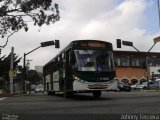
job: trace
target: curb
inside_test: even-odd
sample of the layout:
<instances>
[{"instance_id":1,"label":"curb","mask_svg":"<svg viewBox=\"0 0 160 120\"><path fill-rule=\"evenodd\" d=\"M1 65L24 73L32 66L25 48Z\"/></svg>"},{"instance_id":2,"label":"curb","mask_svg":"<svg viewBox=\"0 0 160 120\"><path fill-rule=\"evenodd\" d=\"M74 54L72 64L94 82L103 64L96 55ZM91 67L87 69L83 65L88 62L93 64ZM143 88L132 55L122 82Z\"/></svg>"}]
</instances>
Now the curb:
<instances>
[{"instance_id":1,"label":"curb","mask_svg":"<svg viewBox=\"0 0 160 120\"><path fill-rule=\"evenodd\" d=\"M160 90L131 90L131 92L160 92Z\"/></svg>"},{"instance_id":2,"label":"curb","mask_svg":"<svg viewBox=\"0 0 160 120\"><path fill-rule=\"evenodd\" d=\"M0 97L11 97L15 95L9 94L0 94Z\"/></svg>"},{"instance_id":3,"label":"curb","mask_svg":"<svg viewBox=\"0 0 160 120\"><path fill-rule=\"evenodd\" d=\"M20 96L28 96L33 94L0 94L0 97L7 97Z\"/></svg>"}]
</instances>

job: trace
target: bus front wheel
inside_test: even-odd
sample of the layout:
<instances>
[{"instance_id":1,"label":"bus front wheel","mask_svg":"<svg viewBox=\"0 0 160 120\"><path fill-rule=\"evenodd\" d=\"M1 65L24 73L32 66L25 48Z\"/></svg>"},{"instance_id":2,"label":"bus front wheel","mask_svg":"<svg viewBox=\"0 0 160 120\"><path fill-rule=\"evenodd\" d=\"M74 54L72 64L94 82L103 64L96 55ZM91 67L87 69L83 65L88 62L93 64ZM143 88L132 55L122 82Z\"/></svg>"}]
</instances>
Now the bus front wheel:
<instances>
[{"instance_id":1,"label":"bus front wheel","mask_svg":"<svg viewBox=\"0 0 160 120\"><path fill-rule=\"evenodd\" d=\"M93 91L92 93L95 99L96 98L100 98L101 95L101 91Z\"/></svg>"}]
</instances>

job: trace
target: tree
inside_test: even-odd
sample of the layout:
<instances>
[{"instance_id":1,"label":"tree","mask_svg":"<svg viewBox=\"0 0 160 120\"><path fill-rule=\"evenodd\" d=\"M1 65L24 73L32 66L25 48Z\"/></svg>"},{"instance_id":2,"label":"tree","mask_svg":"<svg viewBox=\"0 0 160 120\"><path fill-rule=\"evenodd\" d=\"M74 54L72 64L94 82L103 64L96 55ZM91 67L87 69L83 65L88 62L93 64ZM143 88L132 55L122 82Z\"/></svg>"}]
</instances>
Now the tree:
<instances>
[{"instance_id":1,"label":"tree","mask_svg":"<svg viewBox=\"0 0 160 120\"><path fill-rule=\"evenodd\" d=\"M28 79L31 84L35 84L41 81L43 80L41 79L43 79L41 75L36 72L38 71L33 70L29 70L28 77Z\"/></svg>"},{"instance_id":2,"label":"tree","mask_svg":"<svg viewBox=\"0 0 160 120\"><path fill-rule=\"evenodd\" d=\"M58 4L53 4L52 0L0 0L0 35L1 35L3 39L6 35L11 34L20 30L23 29L26 31L28 31L28 23L31 21L33 21L34 25L37 26L41 26L45 24L48 25L51 23L55 23L56 21L60 20L59 12L58 8Z\"/></svg>"},{"instance_id":3,"label":"tree","mask_svg":"<svg viewBox=\"0 0 160 120\"><path fill-rule=\"evenodd\" d=\"M9 79L9 75L10 65L11 57L11 53L6 57L4 56L0 58L0 76L3 76L4 79L7 80ZM15 54L14 53L14 58L13 62L14 60L13 69L16 69L18 65L19 61L20 63L21 58L17 58L19 57Z\"/></svg>"}]
</instances>

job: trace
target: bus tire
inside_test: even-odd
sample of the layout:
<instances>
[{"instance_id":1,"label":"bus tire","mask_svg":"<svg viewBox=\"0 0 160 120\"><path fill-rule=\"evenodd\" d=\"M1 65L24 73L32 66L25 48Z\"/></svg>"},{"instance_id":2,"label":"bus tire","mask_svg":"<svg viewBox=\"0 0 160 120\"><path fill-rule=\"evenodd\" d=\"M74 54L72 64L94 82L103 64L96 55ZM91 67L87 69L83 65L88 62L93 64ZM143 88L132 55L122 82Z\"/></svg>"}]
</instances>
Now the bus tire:
<instances>
[{"instance_id":1,"label":"bus tire","mask_svg":"<svg viewBox=\"0 0 160 120\"><path fill-rule=\"evenodd\" d=\"M100 98L101 95L101 91L93 91L92 93L95 99L96 98Z\"/></svg>"},{"instance_id":2,"label":"bus tire","mask_svg":"<svg viewBox=\"0 0 160 120\"><path fill-rule=\"evenodd\" d=\"M51 95L55 95L55 91L53 91L52 90Z\"/></svg>"},{"instance_id":3,"label":"bus tire","mask_svg":"<svg viewBox=\"0 0 160 120\"><path fill-rule=\"evenodd\" d=\"M47 94L49 95L52 95L52 92L50 91L49 90Z\"/></svg>"},{"instance_id":4,"label":"bus tire","mask_svg":"<svg viewBox=\"0 0 160 120\"><path fill-rule=\"evenodd\" d=\"M65 98L69 98L73 97L74 93L72 92L64 91L64 96Z\"/></svg>"}]
</instances>

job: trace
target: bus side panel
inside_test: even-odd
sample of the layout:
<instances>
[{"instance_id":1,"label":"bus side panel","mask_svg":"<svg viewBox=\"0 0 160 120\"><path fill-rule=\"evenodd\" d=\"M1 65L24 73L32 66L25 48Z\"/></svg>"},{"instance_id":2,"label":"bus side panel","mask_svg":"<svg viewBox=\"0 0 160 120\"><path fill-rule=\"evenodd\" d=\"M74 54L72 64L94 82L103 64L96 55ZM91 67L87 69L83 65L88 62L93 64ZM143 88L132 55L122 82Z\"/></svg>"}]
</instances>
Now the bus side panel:
<instances>
[{"instance_id":1,"label":"bus side panel","mask_svg":"<svg viewBox=\"0 0 160 120\"><path fill-rule=\"evenodd\" d=\"M53 83L53 63L51 64L50 77L50 84L51 90L49 91L53 91L54 88Z\"/></svg>"},{"instance_id":2,"label":"bus side panel","mask_svg":"<svg viewBox=\"0 0 160 120\"><path fill-rule=\"evenodd\" d=\"M53 73L53 91L59 91L59 71L57 71Z\"/></svg>"},{"instance_id":3,"label":"bus side panel","mask_svg":"<svg viewBox=\"0 0 160 120\"><path fill-rule=\"evenodd\" d=\"M63 91L64 83L65 76L65 72L64 67L63 68L59 70L59 90L62 91ZM62 64L63 66L63 63Z\"/></svg>"}]
</instances>

